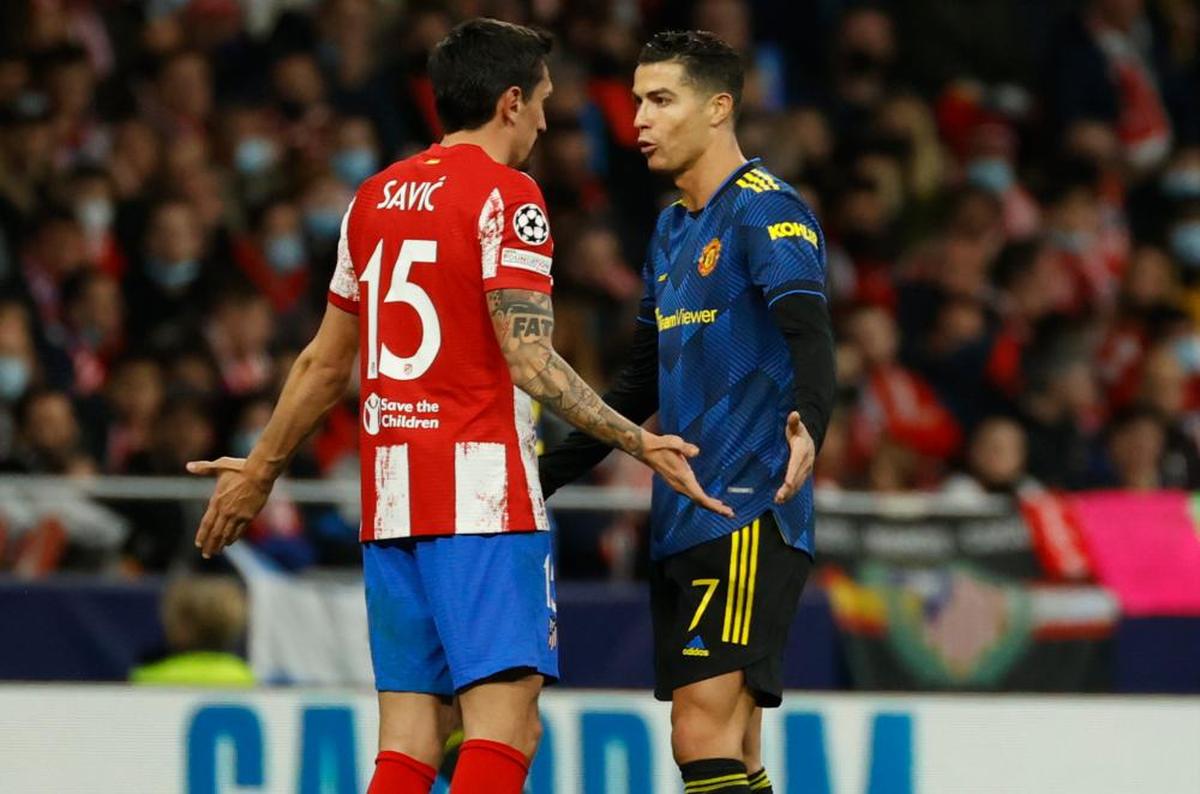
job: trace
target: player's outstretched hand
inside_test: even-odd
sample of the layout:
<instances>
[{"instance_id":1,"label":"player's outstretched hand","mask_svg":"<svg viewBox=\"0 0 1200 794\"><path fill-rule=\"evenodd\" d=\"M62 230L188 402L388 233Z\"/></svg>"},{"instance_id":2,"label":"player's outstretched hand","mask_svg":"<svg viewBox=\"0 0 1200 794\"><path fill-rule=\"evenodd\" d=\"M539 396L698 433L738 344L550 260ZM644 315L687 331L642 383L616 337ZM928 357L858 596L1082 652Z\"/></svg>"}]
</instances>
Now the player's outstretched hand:
<instances>
[{"instance_id":1,"label":"player's outstretched hand","mask_svg":"<svg viewBox=\"0 0 1200 794\"><path fill-rule=\"evenodd\" d=\"M701 487L687 459L699 454L699 448L675 435L659 435L642 430L643 460L667 482L676 491L688 497L702 507L726 517L733 517L734 511L719 500L706 494Z\"/></svg>"},{"instance_id":2,"label":"player's outstretched hand","mask_svg":"<svg viewBox=\"0 0 1200 794\"><path fill-rule=\"evenodd\" d=\"M790 452L784 482L777 492L774 499L775 503L782 504L791 499L811 474L815 458L815 444L802 422L798 412L792 411L788 417L786 427L786 436Z\"/></svg>"},{"instance_id":3,"label":"player's outstretched hand","mask_svg":"<svg viewBox=\"0 0 1200 794\"><path fill-rule=\"evenodd\" d=\"M214 461L192 461L187 464L187 471L197 475L217 477L216 487L203 517L195 539L195 546L201 549L202 556L207 559L238 540L266 502L270 489L255 481L243 473L245 458L222 457Z\"/></svg>"}]
</instances>

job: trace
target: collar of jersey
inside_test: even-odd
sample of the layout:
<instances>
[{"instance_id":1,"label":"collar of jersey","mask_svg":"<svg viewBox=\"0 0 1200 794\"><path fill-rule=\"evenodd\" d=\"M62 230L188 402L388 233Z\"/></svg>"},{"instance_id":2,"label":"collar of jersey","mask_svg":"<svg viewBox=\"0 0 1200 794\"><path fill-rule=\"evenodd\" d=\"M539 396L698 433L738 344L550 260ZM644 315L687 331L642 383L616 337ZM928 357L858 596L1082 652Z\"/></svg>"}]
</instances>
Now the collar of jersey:
<instances>
[{"instance_id":1,"label":"collar of jersey","mask_svg":"<svg viewBox=\"0 0 1200 794\"><path fill-rule=\"evenodd\" d=\"M696 218L709 207L715 204L718 199L723 193L729 184L733 182L743 174L761 163L761 158L755 157L748 160L737 168L726 178L712 195L703 207L694 211L687 209L681 198L680 203L691 217Z\"/></svg>"},{"instance_id":2,"label":"collar of jersey","mask_svg":"<svg viewBox=\"0 0 1200 794\"><path fill-rule=\"evenodd\" d=\"M435 150L441 153L445 153L457 151L469 152L481 154L490 157L484 149L477 144L465 142L455 144L451 146L444 146L439 142L435 142L430 147L431 152Z\"/></svg>"}]
</instances>

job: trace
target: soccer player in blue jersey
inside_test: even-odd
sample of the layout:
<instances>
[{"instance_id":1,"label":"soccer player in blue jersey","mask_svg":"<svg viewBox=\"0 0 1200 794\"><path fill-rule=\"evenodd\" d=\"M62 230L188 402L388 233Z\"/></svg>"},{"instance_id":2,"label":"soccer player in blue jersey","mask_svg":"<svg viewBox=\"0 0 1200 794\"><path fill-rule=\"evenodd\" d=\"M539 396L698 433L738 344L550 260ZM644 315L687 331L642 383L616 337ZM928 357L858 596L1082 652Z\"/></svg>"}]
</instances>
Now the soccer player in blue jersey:
<instances>
[{"instance_id":1,"label":"soccer player in blue jersey","mask_svg":"<svg viewBox=\"0 0 1200 794\"><path fill-rule=\"evenodd\" d=\"M700 510L655 479L651 515L651 597L655 634L656 698L672 701L672 748L688 792L770 792L772 786L760 759L761 709L781 702L783 647L811 564L814 520L811 469L828 421L834 394L833 342L825 294L825 241L813 213L788 185L742 153L735 135L735 120L743 84L743 67L737 53L710 33L693 31L659 33L643 48L634 80L639 144L651 170L671 176L683 197L661 213L645 262L645 286L630 360L604 399L638 423L657 413L663 431L695 439L702 453L692 464L703 488L734 509L732 518ZM609 449L575 433L539 460L543 491L548 494L598 463Z\"/></svg>"}]
</instances>

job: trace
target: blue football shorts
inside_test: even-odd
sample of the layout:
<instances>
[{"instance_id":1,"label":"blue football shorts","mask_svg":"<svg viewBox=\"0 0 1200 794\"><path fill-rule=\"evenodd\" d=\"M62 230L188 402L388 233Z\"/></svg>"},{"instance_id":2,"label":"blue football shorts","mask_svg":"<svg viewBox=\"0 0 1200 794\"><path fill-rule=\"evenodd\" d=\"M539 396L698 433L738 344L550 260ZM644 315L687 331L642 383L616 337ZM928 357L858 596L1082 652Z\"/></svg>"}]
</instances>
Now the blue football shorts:
<instances>
[{"instance_id":1,"label":"blue football shorts","mask_svg":"<svg viewBox=\"0 0 1200 794\"><path fill-rule=\"evenodd\" d=\"M541 531L484 535L456 535L366 542L363 546L364 578L371 653L377 690L427 693L448 697L474 683L513 668L532 668L552 683L558 677L557 626L551 532Z\"/></svg>"}]
</instances>

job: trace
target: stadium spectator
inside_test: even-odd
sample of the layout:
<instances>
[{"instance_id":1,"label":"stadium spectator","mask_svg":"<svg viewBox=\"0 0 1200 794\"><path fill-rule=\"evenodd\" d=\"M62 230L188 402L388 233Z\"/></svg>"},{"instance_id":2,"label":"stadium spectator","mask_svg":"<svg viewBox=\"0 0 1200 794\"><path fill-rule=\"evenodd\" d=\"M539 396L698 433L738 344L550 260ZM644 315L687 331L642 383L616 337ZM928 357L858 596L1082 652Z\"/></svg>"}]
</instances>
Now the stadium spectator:
<instances>
[{"instance_id":1,"label":"stadium spectator","mask_svg":"<svg viewBox=\"0 0 1200 794\"><path fill-rule=\"evenodd\" d=\"M75 409L68 395L62 392L46 389L34 389L27 393L17 407L18 432L13 453L4 465L7 470L38 474L66 474L86 456L81 446L81 433Z\"/></svg>"},{"instance_id":2,"label":"stadium spectator","mask_svg":"<svg viewBox=\"0 0 1200 794\"><path fill-rule=\"evenodd\" d=\"M272 319L272 307L265 297L249 291L236 290L227 293L218 300L204 330L209 349L218 368L225 391L232 396L242 396L265 389L273 375L272 362L268 349L274 329Z\"/></svg>"},{"instance_id":3,"label":"stadium spectator","mask_svg":"<svg viewBox=\"0 0 1200 794\"><path fill-rule=\"evenodd\" d=\"M54 170L49 100L42 94L23 90L4 107L0 107L0 183L0 217L4 222L10 257L15 256L16 245L22 231L21 224L31 219L42 207L41 201L42 193Z\"/></svg>"},{"instance_id":4,"label":"stadium spectator","mask_svg":"<svg viewBox=\"0 0 1200 794\"><path fill-rule=\"evenodd\" d=\"M0 302L0 460L11 454L16 427L14 408L37 378L39 374L29 314L22 304L12 301Z\"/></svg>"},{"instance_id":5,"label":"stadium spectator","mask_svg":"<svg viewBox=\"0 0 1200 794\"><path fill-rule=\"evenodd\" d=\"M1098 464L1098 470L1093 476L1093 484L1098 487L1120 488L1130 490L1153 490L1165 487L1161 466L1166 444L1166 429L1160 417L1153 411L1142 409L1134 409L1116 418L1109 428L1105 456Z\"/></svg>"},{"instance_id":6,"label":"stadium spectator","mask_svg":"<svg viewBox=\"0 0 1200 794\"><path fill-rule=\"evenodd\" d=\"M948 478L942 488L943 493L959 496L993 493L1017 496L1036 492L1041 486L1026 473L1026 444L1025 431L1017 421L1007 417L997 416L982 420L968 441L965 470Z\"/></svg>"},{"instance_id":7,"label":"stadium spectator","mask_svg":"<svg viewBox=\"0 0 1200 794\"><path fill-rule=\"evenodd\" d=\"M137 308L130 315L131 335L160 347L179 344L195 335L217 287L216 264L206 257L208 243L197 211L191 204L180 199L167 199L156 204L151 209L137 264L125 281L127 305Z\"/></svg>"},{"instance_id":8,"label":"stadium spectator","mask_svg":"<svg viewBox=\"0 0 1200 794\"><path fill-rule=\"evenodd\" d=\"M146 192L158 176L162 160L162 142L155 130L147 121L134 117L121 120L112 126L112 150L108 160L109 169L120 200L133 203L145 202L148 198Z\"/></svg>"},{"instance_id":9,"label":"stadium spectator","mask_svg":"<svg viewBox=\"0 0 1200 794\"><path fill-rule=\"evenodd\" d=\"M922 471L911 475L921 477L936 477L940 461L956 452L961 439L961 429L952 415L948 412L930 386L921 376L899 363L897 359L899 343L895 322L885 309L868 306L857 309L850 319L848 335L860 352L864 366L858 385L860 392L850 422L855 456L865 464L873 461L885 449L889 449L887 475L880 473L882 483L910 482L910 477L899 474L916 467Z\"/></svg>"},{"instance_id":10,"label":"stadium spectator","mask_svg":"<svg viewBox=\"0 0 1200 794\"><path fill-rule=\"evenodd\" d=\"M546 136L528 168L543 188L555 227L559 348L593 384L608 383L630 337L618 325L658 210L677 197L648 175L637 149L629 84L641 36L668 27L714 27L747 57L750 75L738 132L747 152L800 191L827 230L830 305L838 327L854 328L862 304L885 308L896 321L894 365L922 381L967 435L987 416L1016 413L1028 436L1029 470L1049 486L1083 487L1097 481L1111 417L1151 404L1166 422L1164 484L1195 483L1198 347L1190 339L1200 315L1200 17L1192 2L1113 0L1036 4L974 3L970 14L948 14L937 2L869 3L817 3L798 27L791 4L716 0L652 3L514 3L484 0L477 11L546 26L560 35ZM0 456L13 444L4 417L28 384L64 390L74 398L83 445L105 473L124 473L133 454L145 451L164 392L210 400L215 444L233 432L240 406L227 385L228 353L211 351L205 329L227 325L216 305L219 295L258 291L271 305L270 341L234 358L276 358L235 392L278 391L278 364L308 335L332 272L341 218L361 173L421 149L441 135L426 67L427 53L463 14L463 3L394 4L368 0L245 3L244 2L4 3L0 28ZM887 445L879 459L837 452L817 473L827 487L938 487L941 464ZM348 403L313 442L323 472L353 453L357 409ZM1090 366L1090 376L1055 374L1047 358ZM1087 409L1066 410L1061 393L1093 390ZM862 434L861 413L847 410L843 424L852 439ZM847 389L871 393L869 375L850 375ZM605 570L598 547L582 570ZM1078 340L1075 351L1061 353L1063 334ZM147 391L139 401L127 396L131 381ZM295 266L296 232L306 256ZM268 247L286 271L267 265Z\"/></svg>"},{"instance_id":11,"label":"stadium spectator","mask_svg":"<svg viewBox=\"0 0 1200 794\"><path fill-rule=\"evenodd\" d=\"M248 603L243 587L233 578L209 575L184 575L171 580L164 591L161 606L161 617L166 645L163 658L144 663L130 671L130 682L140 685L224 687L238 688L254 686L255 676L243 658L234 652L243 643L247 621Z\"/></svg>"},{"instance_id":12,"label":"stadium spectator","mask_svg":"<svg viewBox=\"0 0 1200 794\"><path fill-rule=\"evenodd\" d=\"M277 198L266 201L253 215L251 234L234 237L230 252L242 274L267 301L276 318L280 334L301 340L310 333L315 321L310 299L311 281L310 258L300 209L291 200ZM226 306L225 302L218 302L218 315Z\"/></svg>"},{"instance_id":13,"label":"stadium spectator","mask_svg":"<svg viewBox=\"0 0 1200 794\"><path fill-rule=\"evenodd\" d=\"M1200 455L1197 444L1199 427L1194 396L1189 394L1189 380L1176 349L1167 343L1150 351L1145 358L1140 386L1141 403L1157 412L1164 424L1165 444L1160 467L1164 487L1194 490L1200 488Z\"/></svg>"},{"instance_id":14,"label":"stadium spectator","mask_svg":"<svg viewBox=\"0 0 1200 794\"><path fill-rule=\"evenodd\" d=\"M362 117L348 117L342 119L334 132L334 148L330 161L333 171L348 189L355 190L362 181L379 170L383 164L378 149L375 133L369 120Z\"/></svg>"},{"instance_id":15,"label":"stadium spectator","mask_svg":"<svg viewBox=\"0 0 1200 794\"><path fill-rule=\"evenodd\" d=\"M210 405L195 397L179 396L166 403L155 420L147 448L129 459L127 473L133 475L178 475L185 470L185 463L194 456L209 454L214 447L217 430ZM133 569L161 572L184 561L191 532L198 519L197 504L168 501L130 501L120 502L117 507L131 522L133 529L125 548Z\"/></svg>"},{"instance_id":16,"label":"stadium spectator","mask_svg":"<svg viewBox=\"0 0 1200 794\"><path fill-rule=\"evenodd\" d=\"M72 373L72 391L76 396L85 397L94 394L105 385L112 362L122 352L125 342L125 308L118 280L101 272L85 271L74 276L64 284L62 296L64 312L63 350L70 360Z\"/></svg>"},{"instance_id":17,"label":"stadium spectator","mask_svg":"<svg viewBox=\"0 0 1200 794\"><path fill-rule=\"evenodd\" d=\"M128 536L129 525L121 516L66 487L50 490L24 487L21 483L5 482L0 488L0 523L14 546L10 566L20 576L38 576L66 567L82 570L103 571L114 567L118 551ZM82 431L73 405L66 393L45 389L33 389L24 396L17 409L19 424L16 440L10 455L0 462L0 471L37 475L59 475L72 478L93 476L99 468L82 446ZM0 564L6 562L0 553Z\"/></svg>"},{"instance_id":18,"label":"stadium spectator","mask_svg":"<svg viewBox=\"0 0 1200 794\"><path fill-rule=\"evenodd\" d=\"M204 134L215 106L210 62L204 53L195 50L183 49L166 54L156 74L152 93L148 96L146 112L162 134L171 138L189 133Z\"/></svg>"},{"instance_id":19,"label":"stadium spectator","mask_svg":"<svg viewBox=\"0 0 1200 794\"><path fill-rule=\"evenodd\" d=\"M1097 439L1104 417L1096 375L1090 364L1074 344L1064 340L1051 350L1040 354L1029 370L1027 386L1021 398L1022 418L1028 433L1028 467L1031 475L1051 487L1082 488L1087 485Z\"/></svg>"},{"instance_id":20,"label":"stadium spectator","mask_svg":"<svg viewBox=\"0 0 1200 794\"><path fill-rule=\"evenodd\" d=\"M163 403L165 387L161 368L155 360L146 356L130 356L117 363L108 379L106 394L108 419L107 423L105 469L110 472L119 473L127 471L131 459L148 450L151 444L154 424Z\"/></svg>"},{"instance_id":21,"label":"stadium spectator","mask_svg":"<svg viewBox=\"0 0 1200 794\"><path fill-rule=\"evenodd\" d=\"M280 134L279 119L267 108L258 104L240 103L223 112L220 128L224 155L222 162L232 173L232 186L246 206L257 206L272 196L281 193L287 186L286 163L286 148Z\"/></svg>"},{"instance_id":22,"label":"stadium spectator","mask_svg":"<svg viewBox=\"0 0 1200 794\"><path fill-rule=\"evenodd\" d=\"M1065 20L1049 46L1049 91L1054 118L1063 128L1077 120L1102 121L1112 126L1117 136L1124 162L1134 171L1143 173L1160 164L1169 152L1173 138L1171 123L1160 89L1160 80L1156 67L1162 40L1146 14L1143 0L1091 0L1076 14Z\"/></svg>"},{"instance_id":23,"label":"stadium spectator","mask_svg":"<svg viewBox=\"0 0 1200 794\"><path fill-rule=\"evenodd\" d=\"M57 208L44 209L33 222L22 254L20 272L12 291L23 298L35 311L35 318L40 336L47 341L59 341L63 332L63 311L61 290L65 281L73 275L87 267L87 256L82 228L71 213Z\"/></svg>"},{"instance_id":24,"label":"stadium spectator","mask_svg":"<svg viewBox=\"0 0 1200 794\"><path fill-rule=\"evenodd\" d=\"M63 184L62 205L70 207L83 233L88 265L118 279L124 276L127 266L127 255L118 237L117 228L117 215L118 209L115 185L106 169L93 166L80 166L72 170Z\"/></svg>"}]
</instances>

